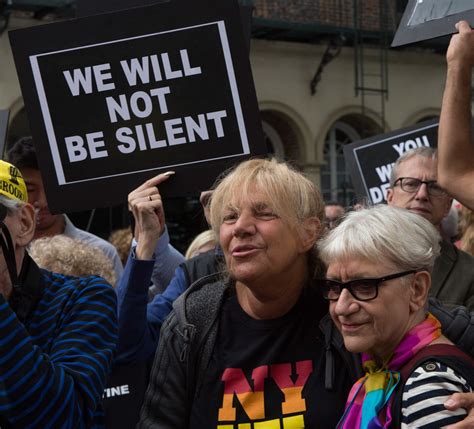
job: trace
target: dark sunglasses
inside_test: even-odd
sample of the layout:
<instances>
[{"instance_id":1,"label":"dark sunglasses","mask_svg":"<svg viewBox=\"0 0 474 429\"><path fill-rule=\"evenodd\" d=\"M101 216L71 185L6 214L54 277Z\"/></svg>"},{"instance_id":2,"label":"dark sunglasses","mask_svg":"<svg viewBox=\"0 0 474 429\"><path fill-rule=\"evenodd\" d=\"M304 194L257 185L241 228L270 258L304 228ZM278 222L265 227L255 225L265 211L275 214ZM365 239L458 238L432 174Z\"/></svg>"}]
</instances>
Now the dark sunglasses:
<instances>
[{"instance_id":1,"label":"dark sunglasses","mask_svg":"<svg viewBox=\"0 0 474 429\"><path fill-rule=\"evenodd\" d=\"M417 270L410 270L385 276L378 278L366 278L356 279L346 282L341 282L329 279L318 279L316 282L322 292L324 298L333 301L337 301L344 289L348 289L354 298L360 301L368 301L377 298L378 294L378 289L381 284L386 281L402 277L417 272Z\"/></svg>"}]
</instances>

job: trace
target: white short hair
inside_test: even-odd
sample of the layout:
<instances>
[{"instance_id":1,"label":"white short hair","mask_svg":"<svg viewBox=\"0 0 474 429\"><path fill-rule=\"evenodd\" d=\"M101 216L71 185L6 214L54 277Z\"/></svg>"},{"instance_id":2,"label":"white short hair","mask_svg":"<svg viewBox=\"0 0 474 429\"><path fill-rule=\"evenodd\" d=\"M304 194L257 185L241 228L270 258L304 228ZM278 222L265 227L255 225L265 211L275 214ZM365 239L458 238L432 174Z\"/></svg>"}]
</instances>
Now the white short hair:
<instances>
[{"instance_id":1,"label":"white short hair","mask_svg":"<svg viewBox=\"0 0 474 429\"><path fill-rule=\"evenodd\" d=\"M322 239L318 243L320 259L326 264L351 258L359 258L379 263L389 263L403 270L425 270L432 271L435 259L439 256L441 238L435 227L426 219L405 209L384 205L378 205L372 207L348 213L342 222Z\"/></svg>"}]
</instances>

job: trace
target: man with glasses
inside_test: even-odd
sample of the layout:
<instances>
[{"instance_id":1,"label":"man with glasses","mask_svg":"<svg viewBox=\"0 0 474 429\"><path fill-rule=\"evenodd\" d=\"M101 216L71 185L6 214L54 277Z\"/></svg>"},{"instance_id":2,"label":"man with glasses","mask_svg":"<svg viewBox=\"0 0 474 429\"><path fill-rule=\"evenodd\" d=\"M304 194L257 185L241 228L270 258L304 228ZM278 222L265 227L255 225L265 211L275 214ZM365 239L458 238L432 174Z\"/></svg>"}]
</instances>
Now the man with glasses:
<instances>
[{"instance_id":1,"label":"man with glasses","mask_svg":"<svg viewBox=\"0 0 474 429\"><path fill-rule=\"evenodd\" d=\"M449 212L453 198L437 183L437 164L436 151L428 147L422 147L408 152L401 156L396 162L391 172L390 187L387 194L387 201L389 205L404 208L427 219L437 228L441 231L441 222ZM448 305L463 305L474 311L474 258L466 253L459 250L451 243L444 240L441 244L441 254L436 260L433 271L430 293Z\"/></svg>"}]
</instances>

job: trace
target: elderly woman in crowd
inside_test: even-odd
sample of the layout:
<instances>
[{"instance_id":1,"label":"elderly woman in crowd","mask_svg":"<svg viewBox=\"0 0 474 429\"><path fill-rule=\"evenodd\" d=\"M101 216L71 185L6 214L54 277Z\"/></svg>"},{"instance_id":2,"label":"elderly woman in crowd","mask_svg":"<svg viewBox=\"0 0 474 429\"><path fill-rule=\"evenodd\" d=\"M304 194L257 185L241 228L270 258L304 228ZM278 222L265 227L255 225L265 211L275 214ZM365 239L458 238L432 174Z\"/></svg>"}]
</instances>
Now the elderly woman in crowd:
<instances>
[{"instance_id":1,"label":"elderly woman in crowd","mask_svg":"<svg viewBox=\"0 0 474 429\"><path fill-rule=\"evenodd\" d=\"M310 283L318 266L314 247L324 220L323 202L319 193L308 179L285 164L266 160L251 160L241 164L221 181L212 195L210 210L212 227L218 236L225 258L229 278L209 277L197 282L175 304L175 310L162 327L160 341L139 428L228 428L259 423L263 428L282 421L281 427L311 427L334 428L344 408L344 399L355 376L342 361L351 357L340 350L327 358L325 341L317 325L327 311L327 305ZM333 379L333 391L325 390L326 359L338 370Z\"/></svg>"},{"instance_id":2,"label":"elderly woman in crowd","mask_svg":"<svg viewBox=\"0 0 474 429\"><path fill-rule=\"evenodd\" d=\"M113 286L115 286L116 278L113 262L101 249L81 240L71 238L63 234L45 237L34 240L30 245L28 251L30 255L41 268L58 273L66 275L79 277L91 275L96 275L102 277Z\"/></svg>"},{"instance_id":3,"label":"elderly woman in crowd","mask_svg":"<svg viewBox=\"0 0 474 429\"><path fill-rule=\"evenodd\" d=\"M210 208L211 222L225 257L227 277L219 273L199 279L174 304L174 309L161 328L159 344L138 428L170 429L235 428L334 428L343 412L345 400L352 384L362 375L358 357L344 350L342 342L327 313L328 305L312 282L315 276L321 277L324 272L315 251L315 244L324 222L323 202L319 193L311 182L286 164L271 160L251 160L242 163L220 181L213 194Z\"/></svg>"},{"instance_id":4,"label":"elderly woman in crowd","mask_svg":"<svg viewBox=\"0 0 474 429\"><path fill-rule=\"evenodd\" d=\"M342 428L408 427L425 428L440 428L464 419L466 410L454 412L446 410L443 405L449 395L456 392L471 392L474 381L474 368L472 358L461 353L442 333L439 321L425 309L431 280L430 275L435 259L439 253L439 234L430 222L422 217L394 207L379 206L350 213L343 222L320 242L320 256L327 265L327 279L320 282L324 297L330 300L330 315L343 336L345 346L350 352L363 353L365 376L355 383L349 395L345 412L338 426Z\"/></svg>"}]
</instances>

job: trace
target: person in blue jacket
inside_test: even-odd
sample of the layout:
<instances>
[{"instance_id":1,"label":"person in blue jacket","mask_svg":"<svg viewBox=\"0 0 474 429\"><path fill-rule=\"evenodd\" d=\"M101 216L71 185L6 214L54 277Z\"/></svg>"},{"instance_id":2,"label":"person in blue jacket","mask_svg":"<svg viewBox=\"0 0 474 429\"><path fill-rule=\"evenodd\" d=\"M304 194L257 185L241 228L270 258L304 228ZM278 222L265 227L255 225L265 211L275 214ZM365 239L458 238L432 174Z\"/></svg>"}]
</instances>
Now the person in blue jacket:
<instances>
[{"instance_id":1,"label":"person in blue jacket","mask_svg":"<svg viewBox=\"0 0 474 429\"><path fill-rule=\"evenodd\" d=\"M173 302L197 279L218 271L221 259L221 252L219 248L206 252L187 261L169 242L169 236L166 228L163 203L157 186L169 178L174 172L167 172L150 179L129 194L128 205L135 219L135 240L122 276L117 286L119 319L119 337L117 359L118 363L129 363L146 362L153 358L158 343L161 326L172 309ZM153 296L149 303L150 291L163 285L168 285L164 291ZM210 192L202 192L201 204L206 208Z\"/></svg>"},{"instance_id":2,"label":"person in blue jacket","mask_svg":"<svg viewBox=\"0 0 474 429\"><path fill-rule=\"evenodd\" d=\"M26 248L33 237L35 229L35 210L28 200L26 185L18 169L9 163L0 160L0 245L1 249L0 266L0 428L103 428L103 415L100 404L107 377L111 369L117 338L116 307L116 296L111 286L98 276L76 277L66 276L40 269L28 255Z\"/></svg>"}]
</instances>

